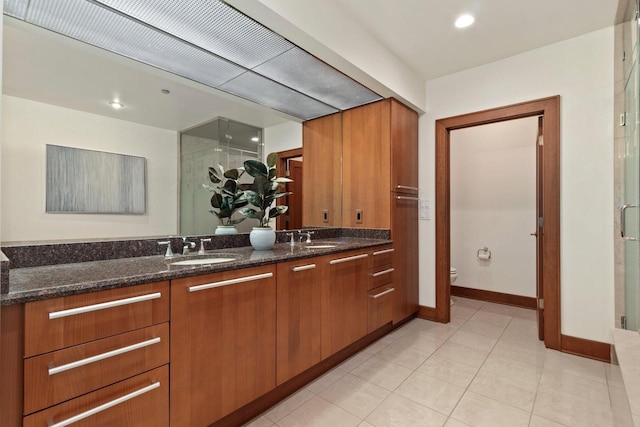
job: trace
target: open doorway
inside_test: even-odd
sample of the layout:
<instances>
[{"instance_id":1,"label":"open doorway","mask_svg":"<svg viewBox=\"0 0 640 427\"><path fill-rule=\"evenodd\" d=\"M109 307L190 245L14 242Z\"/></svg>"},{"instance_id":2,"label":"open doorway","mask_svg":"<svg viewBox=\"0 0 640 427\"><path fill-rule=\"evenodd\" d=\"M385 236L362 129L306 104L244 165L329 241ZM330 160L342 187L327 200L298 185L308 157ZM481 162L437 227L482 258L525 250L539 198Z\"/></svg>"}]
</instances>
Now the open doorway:
<instances>
[{"instance_id":1,"label":"open doorway","mask_svg":"<svg viewBox=\"0 0 640 427\"><path fill-rule=\"evenodd\" d=\"M302 148L278 152L278 165L277 163L278 176L284 176L294 181L289 183L285 184L285 191L292 193L276 201L278 205L288 205L288 212L276 218L276 230L298 230L303 228L302 219L302 193L303 165Z\"/></svg>"},{"instance_id":2,"label":"open doorway","mask_svg":"<svg viewBox=\"0 0 640 427\"><path fill-rule=\"evenodd\" d=\"M526 117L541 117L536 171L537 189L537 206L540 216L535 233L538 247L539 268L537 304L539 315L540 336L547 348L560 349L561 344L560 323L560 205L559 142L560 138L559 117L559 106L560 98L557 96L444 119L436 120L436 311L436 321L450 322L451 213L451 132L455 130Z\"/></svg>"}]
</instances>

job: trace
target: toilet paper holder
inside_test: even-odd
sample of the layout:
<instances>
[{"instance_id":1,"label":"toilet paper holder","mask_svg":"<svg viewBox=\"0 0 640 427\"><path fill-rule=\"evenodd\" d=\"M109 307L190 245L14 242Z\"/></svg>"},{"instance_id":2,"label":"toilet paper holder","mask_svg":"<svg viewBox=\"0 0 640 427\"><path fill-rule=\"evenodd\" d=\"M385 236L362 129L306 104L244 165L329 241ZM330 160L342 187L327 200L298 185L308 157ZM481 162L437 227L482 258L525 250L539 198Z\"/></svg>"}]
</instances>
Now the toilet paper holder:
<instances>
[{"instance_id":1,"label":"toilet paper holder","mask_svg":"<svg viewBox=\"0 0 640 427\"><path fill-rule=\"evenodd\" d=\"M492 254L488 247L483 247L477 250L477 258L485 260L491 259L492 255ZM488 258L482 257L481 256L481 252L483 252L485 256L488 255Z\"/></svg>"}]
</instances>

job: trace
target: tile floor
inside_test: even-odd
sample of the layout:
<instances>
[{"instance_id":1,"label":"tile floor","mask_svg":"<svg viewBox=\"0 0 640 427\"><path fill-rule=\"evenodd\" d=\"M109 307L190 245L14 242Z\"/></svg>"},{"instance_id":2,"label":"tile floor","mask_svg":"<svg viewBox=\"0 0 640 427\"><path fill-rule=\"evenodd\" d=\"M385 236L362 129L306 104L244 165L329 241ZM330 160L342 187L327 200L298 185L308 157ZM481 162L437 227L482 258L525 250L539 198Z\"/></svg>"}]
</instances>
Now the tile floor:
<instances>
[{"instance_id":1,"label":"tile floor","mask_svg":"<svg viewBox=\"0 0 640 427\"><path fill-rule=\"evenodd\" d=\"M535 311L453 297L456 302L452 309L452 322L447 325L415 319L379 340L264 413L246 426L252 427L337 426L444 426L448 427L483 426L497 427L608 426L633 425L624 411L612 410L610 393L627 398L617 366L549 350L538 340Z\"/></svg>"}]
</instances>

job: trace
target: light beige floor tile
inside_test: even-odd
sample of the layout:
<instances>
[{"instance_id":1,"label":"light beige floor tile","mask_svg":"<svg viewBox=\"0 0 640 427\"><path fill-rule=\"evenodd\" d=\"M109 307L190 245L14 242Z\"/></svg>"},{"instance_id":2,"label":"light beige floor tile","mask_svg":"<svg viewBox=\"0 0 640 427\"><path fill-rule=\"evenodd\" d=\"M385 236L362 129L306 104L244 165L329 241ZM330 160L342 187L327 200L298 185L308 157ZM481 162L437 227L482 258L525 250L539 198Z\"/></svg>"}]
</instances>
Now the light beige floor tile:
<instances>
[{"instance_id":1,"label":"light beige floor tile","mask_svg":"<svg viewBox=\"0 0 640 427\"><path fill-rule=\"evenodd\" d=\"M361 351L365 353L373 355L377 353L381 350L387 346L387 344L380 340L377 341L371 344Z\"/></svg>"},{"instance_id":2,"label":"light beige floor tile","mask_svg":"<svg viewBox=\"0 0 640 427\"><path fill-rule=\"evenodd\" d=\"M419 331L413 331L401 337L392 344L401 345L406 345L417 348L425 352L432 353L447 340L446 338L442 339L437 338L425 332Z\"/></svg>"},{"instance_id":3,"label":"light beige floor tile","mask_svg":"<svg viewBox=\"0 0 640 427\"><path fill-rule=\"evenodd\" d=\"M341 363L338 367L346 372L350 372L354 369L358 367L367 360L373 356L369 353L364 352L360 352Z\"/></svg>"},{"instance_id":4,"label":"light beige floor tile","mask_svg":"<svg viewBox=\"0 0 640 427\"><path fill-rule=\"evenodd\" d=\"M531 412L535 401L537 386L514 379L505 377L489 372L479 372L475 377L468 389L476 393L526 411Z\"/></svg>"},{"instance_id":5,"label":"light beige floor tile","mask_svg":"<svg viewBox=\"0 0 640 427\"><path fill-rule=\"evenodd\" d=\"M454 302L454 305L462 306L474 309L479 309L486 303L483 301L477 300L460 297L456 296L452 296L451 298Z\"/></svg>"},{"instance_id":6,"label":"light beige floor tile","mask_svg":"<svg viewBox=\"0 0 640 427\"><path fill-rule=\"evenodd\" d=\"M550 350L547 354L544 367L545 371L548 370L561 371L591 379L595 381L601 382L606 384L606 380L605 363L581 357Z\"/></svg>"},{"instance_id":7,"label":"light beige floor tile","mask_svg":"<svg viewBox=\"0 0 640 427\"><path fill-rule=\"evenodd\" d=\"M422 321L422 323L417 324L413 326L412 331L420 333L420 335L426 335L430 336L434 338L438 341L444 341L448 339L452 335L456 332L457 328L449 325L450 324L445 324L427 321Z\"/></svg>"},{"instance_id":8,"label":"light beige floor tile","mask_svg":"<svg viewBox=\"0 0 640 427\"><path fill-rule=\"evenodd\" d=\"M480 351L458 344L447 341L435 352L433 353L432 357L442 357L478 368L482 365L490 353Z\"/></svg>"},{"instance_id":9,"label":"light beige floor tile","mask_svg":"<svg viewBox=\"0 0 640 427\"><path fill-rule=\"evenodd\" d=\"M363 421L357 426L360 427L376 427L371 424L365 421Z\"/></svg>"},{"instance_id":10,"label":"light beige floor tile","mask_svg":"<svg viewBox=\"0 0 640 427\"><path fill-rule=\"evenodd\" d=\"M426 351L410 345L409 343L401 342L404 337L403 337L381 350L376 356L382 359L387 360L410 369L414 370L426 360L437 347L430 351Z\"/></svg>"},{"instance_id":11,"label":"light beige floor tile","mask_svg":"<svg viewBox=\"0 0 640 427\"><path fill-rule=\"evenodd\" d=\"M442 357L432 356L423 363L416 371L429 376L430 376L461 387L466 388L471 382L478 371L478 369L468 365L464 364Z\"/></svg>"},{"instance_id":12,"label":"light beige floor tile","mask_svg":"<svg viewBox=\"0 0 640 427\"><path fill-rule=\"evenodd\" d=\"M356 426L363 420L332 404L317 396L309 400L278 423L278 427L324 427L328 426L337 427L345 427Z\"/></svg>"},{"instance_id":13,"label":"light beige floor tile","mask_svg":"<svg viewBox=\"0 0 640 427\"><path fill-rule=\"evenodd\" d=\"M477 394L468 390L464 395L451 415L452 418L463 422L473 427L524 427L528 426L530 416L529 412L524 411L502 403Z\"/></svg>"},{"instance_id":14,"label":"light beige floor tile","mask_svg":"<svg viewBox=\"0 0 640 427\"><path fill-rule=\"evenodd\" d=\"M478 310L470 319L471 322L480 322L502 327L505 328L511 321L513 317L500 314L490 312L483 310Z\"/></svg>"},{"instance_id":15,"label":"light beige floor tile","mask_svg":"<svg viewBox=\"0 0 640 427\"><path fill-rule=\"evenodd\" d=\"M634 424L628 398L624 387L619 387L611 386L609 387L611 407L614 418L615 425L618 427L633 427Z\"/></svg>"},{"instance_id":16,"label":"light beige floor tile","mask_svg":"<svg viewBox=\"0 0 640 427\"><path fill-rule=\"evenodd\" d=\"M276 424L303 404L315 396L313 393L306 389L303 389L296 392L266 412L264 416Z\"/></svg>"},{"instance_id":17,"label":"light beige floor tile","mask_svg":"<svg viewBox=\"0 0 640 427\"><path fill-rule=\"evenodd\" d=\"M347 371L340 368L336 367L322 375L307 385L305 388L315 394L319 394L338 380L345 376L347 373Z\"/></svg>"},{"instance_id":18,"label":"light beige floor tile","mask_svg":"<svg viewBox=\"0 0 640 427\"><path fill-rule=\"evenodd\" d=\"M544 371L540 380L539 390L549 390L577 397L586 402L592 402L596 404L601 404L609 401L610 395L609 389L607 385L587 378L578 376L561 371Z\"/></svg>"},{"instance_id":19,"label":"light beige floor tile","mask_svg":"<svg viewBox=\"0 0 640 427\"><path fill-rule=\"evenodd\" d=\"M423 406L415 402L393 393L385 401L368 416L366 420L372 425L376 427L408 427L443 426L447 417Z\"/></svg>"},{"instance_id":20,"label":"light beige floor tile","mask_svg":"<svg viewBox=\"0 0 640 427\"><path fill-rule=\"evenodd\" d=\"M533 413L540 416L556 422L570 426L581 426L605 427L614 426L614 420L610 405L608 400L600 404L586 400L576 395L559 390L544 388L541 387L538 391L534 407Z\"/></svg>"},{"instance_id":21,"label":"light beige floor tile","mask_svg":"<svg viewBox=\"0 0 640 427\"><path fill-rule=\"evenodd\" d=\"M244 425L243 427L271 427L275 425L274 423L264 416L261 416L257 418Z\"/></svg>"},{"instance_id":22,"label":"light beige floor tile","mask_svg":"<svg viewBox=\"0 0 640 427\"><path fill-rule=\"evenodd\" d=\"M607 364L609 365L605 365L605 371L607 379L607 384L612 387L624 388L624 382L622 376L621 370L619 365L611 364Z\"/></svg>"},{"instance_id":23,"label":"light beige floor tile","mask_svg":"<svg viewBox=\"0 0 640 427\"><path fill-rule=\"evenodd\" d=\"M478 310L473 308L467 307L460 305L456 305L454 304L451 308L450 312L452 317L454 316L467 319L467 320L477 312Z\"/></svg>"},{"instance_id":24,"label":"light beige floor tile","mask_svg":"<svg viewBox=\"0 0 640 427\"><path fill-rule=\"evenodd\" d=\"M531 348L544 348L544 342L538 340L538 334L537 330L528 330L524 328L512 327L509 325L501 336L500 340L520 345L524 347Z\"/></svg>"},{"instance_id":25,"label":"light beige floor tile","mask_svg":"<svg viewBox=\"0 0 640 427\"><path fill-rule=\"evenodd\" d=\"M449 418L445 424L445 426L443 427L470 427L469 425L461 422L452 418Z\"/></svg>"},{"instance_id":26,"label":"light beige floor tile","mask_svg":"<svg viewBox=\"0 0 640 427\"><path fill-rule=\"evenodd\" d=\"M634 424L635 427L640 427L640 415L632 414L632 417Z\"/></svg>"},{"instance_id":27,"label":"light beige floor tile","mask_svg":"<svg viewBox=\"0 0 640 427\"><path fill-rule=\"evenodd\" d=\"M377 407L382 401L388 397L391 392L383 388L370 383L352 375L348 374L336 382L319 395L324 399L338 406L363 419Z\"/></svg>"},{"instance_id":28,"label":"light beige floor tile","mask_svg":"<svg viewBox=\"0 0 640 427\"><path fill-rule=\"evenodd\" d=\"M403 325L402 327L396 329L378 340L385 344L390 344L399 338L408 333L412 331L409 325Z\"/></svg>"},{"instance_id":29,"label":"light beige floor tile","mask_svg":"<svg viewBox=\"0 0 640 427\"><path fill-rule=\"evenodd\" d=\"M487 303L479 310L486 312L503 315L511 317L529 317L532 313L535 317L535 310L528 309L500 304L492 303Z\"/></svg>"},{"instance_id":30,"label":"light beige floor tile","mask_svg":"<svg viewBox=\"0 0 640 427\"><path fill-rule=\"evenodd\" d=\"M529 427L563 427L566 425L558 423L536 415L532 415Z\"/></svg>"},{"instance_id":31,"label":"light beige floor tile","mask_svg":"<svg viewBox=\"0 0 640 427\"><path fill-rule=\"evenodd\" d=\"M547 350L543 347L536 346L532 347L523 346L515 343L499 340L493 350L491 354L511 359L532 365L540 369L544 368L543 367Z\"/></svg>"},{"instance_id":32,"label":"light beige floor tile","mask_svg":"<svg viewBox=\"0 0 640 427\"><path fill-rule=\"evenodd\" d=\"M466 389L423 374L415 372L404 381L396 390L396 394L403 396L420 404L443 414L449 415Z\"/></svg>"},{"instance_id":33,"label":"light beige floor tile","mask_svg":"<svg viewBox=\"0 0 640 427\"><path fill-rule=\"evenodd\" d=\"M351 372L354 375L360 378L391 391L395 390L412 372L412 370L380 358L373 356Z\"/></svg>"},{"instance_id":34,"label":"light beige floor tile","mask_svg":"<svg viewBox=\"0 0 640 427\"><path fill-rule=\"evenodd\" d=\"M491 353L480 370L482 372L489 372L520 381L535 387L537 386L540 379L541 371L538 367L512 359L506 358Z\"/></svg>"},{"instance_id":35,"label":"light beige floor tile","mask_svg":"<svg viewBox=\"0 0 640 427\"><path fill-rule=\"evenodd\" d=\"M485 336L459 330L449 339L449 342L455 343L461 345L475 349L484 352L490 352L494 346L497 341L495 338L491 338Z\"/></svg>"},{"instance_id":36,"label":"light beige floor tile","mask_svg":"<svg viewBox=\"0 0 640 427\"><path fill-rule=\"evenodd\" d=\"M506 326L500 326L490 323L478 321L470 320L461 326L460 330L494 338L498 338L502 335L504 331Z\"/></svg>"}]
</instances>

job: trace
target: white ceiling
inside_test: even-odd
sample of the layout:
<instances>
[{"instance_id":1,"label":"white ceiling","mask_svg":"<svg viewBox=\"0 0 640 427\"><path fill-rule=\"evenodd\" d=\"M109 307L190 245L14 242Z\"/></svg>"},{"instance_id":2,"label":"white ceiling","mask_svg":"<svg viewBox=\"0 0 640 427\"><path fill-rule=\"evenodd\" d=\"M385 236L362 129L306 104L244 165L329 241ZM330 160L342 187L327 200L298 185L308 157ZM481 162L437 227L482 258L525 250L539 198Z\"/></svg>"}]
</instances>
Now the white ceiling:
<instances>
[{"instance_id":1,"label":"white ceiling","mask_svg":"<svg viewBox=\"0 0 640 427\"><path fill-rule=\"evenodd\" d=\"M220 116L262 128L297 119L152 67L5 16L4 20L2 93L5 94L171 130L180 131ZM116 111L107 104L116 97L126 106ZM171 93L167 95L161 93L161 89L169 89Z\"/></svg>"},{"instance_id":2,"label":"white ceiling","mask_svg":"<svg viewBox=\"0 0 640 427\"><path fill-rule=\"evenodd\" d=\"M591 32L614 24L618 0L389 0L333 0L336 7L350 15L400 59L419 73L427 80L491 62L533 49ZM476 21L472 26L461 31L453 26L456 17L466 13L474 14Z\"/></svg>"}]
</instances>

